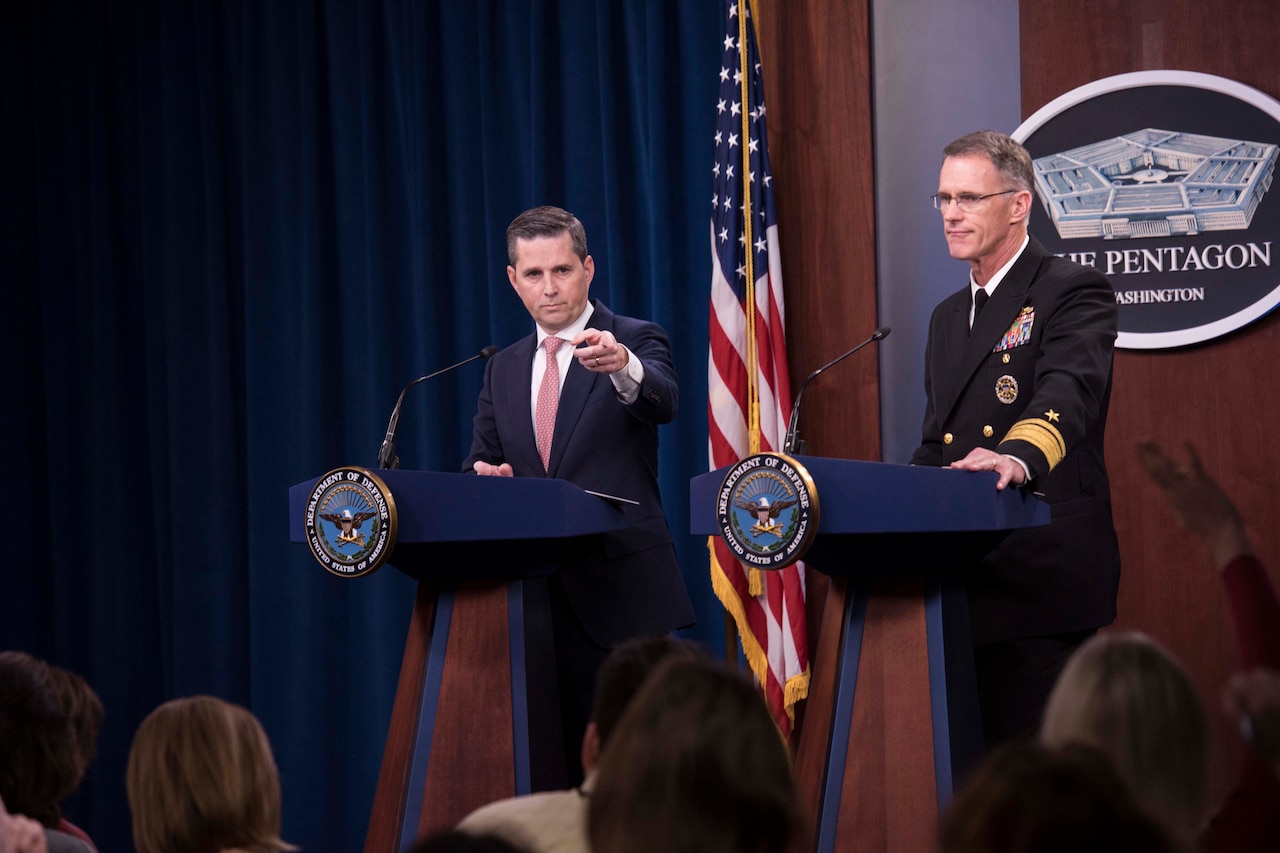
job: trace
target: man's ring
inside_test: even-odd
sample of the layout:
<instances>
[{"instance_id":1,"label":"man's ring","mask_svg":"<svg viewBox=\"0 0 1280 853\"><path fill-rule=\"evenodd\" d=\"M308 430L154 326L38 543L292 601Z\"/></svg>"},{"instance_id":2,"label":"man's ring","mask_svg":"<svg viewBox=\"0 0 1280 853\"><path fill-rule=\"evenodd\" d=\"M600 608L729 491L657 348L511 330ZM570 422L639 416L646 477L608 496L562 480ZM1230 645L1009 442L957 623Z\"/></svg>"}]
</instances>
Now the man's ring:
<instances>
[{"instance_id":1,"label":"man's ring","mask_svg":"<svg viewBox=\"0 0 1280 853\"><path fill-rule=\"evenodd\" d=\"M596 356L594 362L595 367L599 368L601 363L600 360L599 356Z\"/></svg>"}]
</instances>

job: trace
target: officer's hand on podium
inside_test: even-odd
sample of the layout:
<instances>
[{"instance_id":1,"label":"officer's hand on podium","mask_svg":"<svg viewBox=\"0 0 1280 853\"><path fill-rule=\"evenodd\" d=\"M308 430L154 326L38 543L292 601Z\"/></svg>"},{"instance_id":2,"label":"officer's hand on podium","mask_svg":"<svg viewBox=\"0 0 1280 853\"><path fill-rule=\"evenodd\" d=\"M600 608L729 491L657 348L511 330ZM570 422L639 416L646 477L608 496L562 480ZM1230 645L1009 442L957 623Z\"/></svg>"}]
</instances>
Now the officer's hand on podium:
<instances>
[{"instance_id":1,"label":"officer's hand on podium","mask_svg":"<svg viewBox=\"0 0 1280 853\"><path fill-rule=\"evenodd\" d=\"M498 465L494 465L478 459L473 466L474 471L481 476L500 476L509 477L513 476L513 470L511 465L505 462Z\"/></svg>"},{"instance_id":2,"label":"officer's hand on podium","mask_svg":"<svg viewBox=\"0 0 1280 853\"><path fill-rule=\"evenodd\" d=\"M1002 490L1009 485L1020 486L1026 482L1026 473L1021 464L1006 454L1000 454L992 450L978 447L974 449L962 459L951 463L948 467L960 470L995 472L999 478L996 485L997 490Z\"/></svg>"}]
</instances>

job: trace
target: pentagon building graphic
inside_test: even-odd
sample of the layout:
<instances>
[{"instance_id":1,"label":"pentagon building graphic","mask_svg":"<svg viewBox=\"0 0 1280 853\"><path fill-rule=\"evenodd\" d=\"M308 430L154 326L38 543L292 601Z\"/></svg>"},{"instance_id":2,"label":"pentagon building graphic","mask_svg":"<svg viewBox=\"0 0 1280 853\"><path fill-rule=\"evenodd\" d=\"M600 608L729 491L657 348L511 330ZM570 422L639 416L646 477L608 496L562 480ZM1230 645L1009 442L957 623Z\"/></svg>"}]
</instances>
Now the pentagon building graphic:
<instances>
[{"instance_id":1,"label":"pentagon building graphic","mask_svg":"<svg viewBox=\"0 0 1280 853\"><path fill-rule=\"evenodd\" d=\"M1148 128L1034 160L1036 189L1061 238L1100 237L1106 239L1186 235L1209 231L1247 228L1260 201L1270 187L1277 160L1277 145Z\"/></svg>"}]
</instances>

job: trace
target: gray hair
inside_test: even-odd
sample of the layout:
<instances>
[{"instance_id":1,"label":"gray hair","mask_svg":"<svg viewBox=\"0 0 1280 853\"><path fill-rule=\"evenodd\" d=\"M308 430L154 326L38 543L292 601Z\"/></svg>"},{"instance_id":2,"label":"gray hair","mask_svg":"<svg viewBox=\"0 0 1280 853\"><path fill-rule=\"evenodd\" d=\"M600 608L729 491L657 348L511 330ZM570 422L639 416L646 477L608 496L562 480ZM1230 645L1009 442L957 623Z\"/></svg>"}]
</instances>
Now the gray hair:
<instances>
[{"instance_id":1,"label":"gray hair","mask_svg":"<svg viewBox=\"0 0 1280 853\"><path fill-rule=\"evenodd\" d=\"M984 130L968 134L953 141L944 150L944 158L967 156L984 156L995 166L1000 175L1009 181L1014 189L1032 191L1034 187L1034 175L1031 157L1026 148L1008 135L996 131Z\"/></svg>"}]
</instances>

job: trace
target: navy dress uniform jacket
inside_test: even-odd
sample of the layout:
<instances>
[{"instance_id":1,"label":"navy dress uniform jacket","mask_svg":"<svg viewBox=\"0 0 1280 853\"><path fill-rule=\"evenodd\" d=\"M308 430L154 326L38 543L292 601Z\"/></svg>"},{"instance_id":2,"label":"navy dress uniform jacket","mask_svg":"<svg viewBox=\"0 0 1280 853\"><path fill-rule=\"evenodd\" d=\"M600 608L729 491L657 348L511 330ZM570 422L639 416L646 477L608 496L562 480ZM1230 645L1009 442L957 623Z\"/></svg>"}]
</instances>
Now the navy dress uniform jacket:
<instances>
[{"instance_id":1,"label":"navy dress uniform jacket","mask_svg":"<svg viewBox=\"0 0 1280 853\"><path fill-rule=\"evenodd\" d=\"M634 404L622 404L608 375L591 373L573 359L562 386L547 472L543 470L531 417L531 380L537 335L531 335L495 354L488 362L473 427L473 444L462 470L470 472L475 461L511 464L515 476L560 478L591 490L640 502L637 506L624 505L628 527L603 535L600 547L573 554L556 575L575 614L590 639L605 649L633 636L658 635L693 624L695 618L680 574L658 487L658 426L674 419L678 404L678 388L666 333L656 324L615 314L594 298L589 326L610 332L644 364L644 379Z\"/></svg>"},{"instance_id":2,"label":"navy dress uniform jacket","mask_svg":"<svg viewBox=\"0 0 1280 853\"><path fill-rule=\"evenodd\" d=\"M944 300L932 314L925 357L926 410L920 445L911 463L941 466L963 458L976 446L1010 454L1026 462L1032 478L1028 485L1052 506L1051 525L1013 532L976 566L968 582L974 643L1067 633L1101 627L1114 621L1120 564L1104 458L1104 435L1111 390L1117 310L1110 282L1097 271L1051 255L1033 237L994 292L970 332L968 322L971 298L968 286Z\"/></svg>"}]
</instances>

